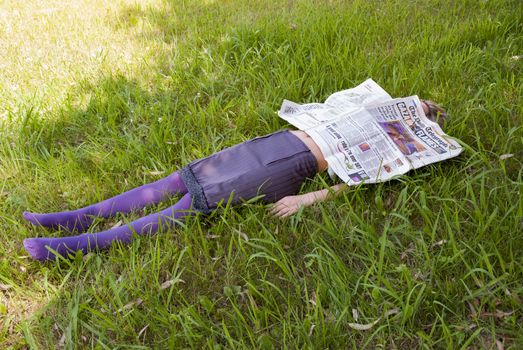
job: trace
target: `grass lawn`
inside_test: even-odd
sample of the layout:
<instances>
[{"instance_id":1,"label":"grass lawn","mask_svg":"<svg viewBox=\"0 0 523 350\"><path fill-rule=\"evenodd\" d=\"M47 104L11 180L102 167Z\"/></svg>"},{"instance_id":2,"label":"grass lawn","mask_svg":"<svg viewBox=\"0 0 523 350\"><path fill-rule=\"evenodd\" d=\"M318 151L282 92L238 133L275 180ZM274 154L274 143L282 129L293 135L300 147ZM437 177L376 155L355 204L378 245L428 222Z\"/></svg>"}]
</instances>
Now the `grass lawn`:
<instances>
[{"instance_id":1,"label":"grass lawn","mask_svg":"<svg viewBox=\"0 0 523 350\"><path fill-rule=\"evenodd\" d=\"M219 0L84 0L4 0L0 8L0 323L1 348L261 348L370 348L422 348L523 349L523 127L523 2L519 0L388 0L233 1ZM90 204L169 174L188 162L234 144L287 126L275 113L284 98L299 102L322 101L333 92L354 86L371 76L393 96L418 95L444 104L451 118L446 132L462 141L465 150L458 158L422 168L387 183L352 188L337 199L305 209L287 220L272 218L263 204L251 203L210 215L194 217L162 234L137 239L130 246L115 245L108 251L45 264L32 261L22 246L24 237L59 236L67 233L33 227L21 220L22 211L46 212L67 210ZM95 232L169 206L178 198L126 217L95 221L89 232ZM325 175L305 184L303 191L317 190L333 183Z\"/></svg>"}]
</instances>

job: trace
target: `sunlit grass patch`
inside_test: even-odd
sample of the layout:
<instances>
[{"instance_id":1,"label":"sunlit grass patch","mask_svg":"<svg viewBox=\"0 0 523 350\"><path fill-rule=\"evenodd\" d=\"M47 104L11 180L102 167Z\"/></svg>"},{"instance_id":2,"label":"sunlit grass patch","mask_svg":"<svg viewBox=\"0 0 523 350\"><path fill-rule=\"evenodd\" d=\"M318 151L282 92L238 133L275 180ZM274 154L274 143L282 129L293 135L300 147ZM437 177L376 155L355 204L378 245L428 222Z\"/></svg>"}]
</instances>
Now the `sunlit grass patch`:
<instances>
[{"instance_id":1,"label":"sunlit grass patch","mask_svg":"<svg viewBox=\"0 0 523 350\"><path fill-rule=\"evenodd\" d=\"M6 39L0 43L4 58L0 67L0 83L3 91L2 104L6 107L13 108L22 101L40 102L43 110L58 108L63 102L68 91L73 90L84 80L97 81L105 73L120 71L130 75L146 65L146 61L158 50L158 45L163 47L167 44L158 40L145 45L137 39L140 34L149 32L148 23L135 23L124 30L119 30L115 24L126 2L94 0L84 2L45 1L5 2L0 14L2 21L2 36ZM154 6L146 2L134 2L128 2L137 9L148 8ZM168 5L156 3L161 8Z\"/></svg>"}]
</instances>

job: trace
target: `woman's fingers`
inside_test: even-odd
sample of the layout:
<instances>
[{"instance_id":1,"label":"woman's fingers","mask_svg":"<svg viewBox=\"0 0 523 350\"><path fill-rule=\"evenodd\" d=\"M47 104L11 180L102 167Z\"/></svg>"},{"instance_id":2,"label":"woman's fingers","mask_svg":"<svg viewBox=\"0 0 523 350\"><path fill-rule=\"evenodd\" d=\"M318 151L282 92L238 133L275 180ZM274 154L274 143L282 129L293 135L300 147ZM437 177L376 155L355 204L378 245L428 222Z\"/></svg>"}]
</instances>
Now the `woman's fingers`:
<instances>
[{"instance_id":1,"label":"woman's fingers","mask_svg":"<svg viewBox=\"0 0 523 350\"><path fill-rule=\"evenodd\" d=\"M287 217L297 212L302 204L300 196L288 196L281 199L272 205L270 209L270 213L274 216L278 217L283 218Z\"/></svg>"},{"instance_id":2,"label":"woman's fingers","mask_svg":"<svg viewBox=\"0 0 523 350\"><path fill-rule=\"evenodd\" d=\"M277 203L273 204L272 204L270 208L270 212L272 215L276 215L277 213L283 209L282 206Z\"/></svg>"},{"instance_id":3,"label":"woman's fingers","mask_svg":"<svg viewBox=\"0 0 523 350\"><path fill-rule=\"evenodd\" d=\"M278 212L287 207L287 205L283 203L283 200L279 200L279 201L273 204L272 205L270 211L274 214Z\"/></svg>"},{"instance_id":4,"label":"woman's fingers","mask_svg":"<svg viewBox=\"0 0 523 350\"><path fill-rule=\"evenodd\" d=\"M280 217L289 210L288 209L288 208L283 206L279 206L281 207L273 208L275 209L271 211L271 214L274 216Z\"/></svg>"},{"instance_id":5,"label":"woman's fingers","mask_svg":"<svg viewBox=\"0 0 523 350\"><path fill-rule=\"evenodd\" d=\"M289 208L285 211L280 212L278 216L280 218L285 218L294 214L297 210Z\"/></svg>"},{"instance_id":6,"label":"woman's fingers","mask_svg":"<svg viewBox=\"0 0 523 350\"><path fill-rule=\"evenodd\" d=\"M281 217L281 218L289 216L296 212L299 208L295 205L289 205L282 203L278 203L280 202L274 204L270 210L270 213L274 216Z\"/></svg>"}]
</instances>

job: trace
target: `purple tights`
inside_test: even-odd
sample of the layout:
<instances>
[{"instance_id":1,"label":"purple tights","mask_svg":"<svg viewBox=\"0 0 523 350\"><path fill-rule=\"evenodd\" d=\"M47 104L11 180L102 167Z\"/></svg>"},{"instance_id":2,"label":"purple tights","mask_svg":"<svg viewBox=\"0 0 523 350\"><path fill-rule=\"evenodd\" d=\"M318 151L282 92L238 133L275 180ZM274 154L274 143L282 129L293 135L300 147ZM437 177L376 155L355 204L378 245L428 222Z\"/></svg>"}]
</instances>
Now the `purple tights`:
<instances>
[{"instance_id":1,"label":"purple tights","mask_svg":"<svg viewBox=\"0 0 523 350\"><path fill-rule=\"evenodd\" d=\"M192 199L179 175L175 172L163 179L134 189L96 204L72 211L44 214L39 214L24 212L23 217L35 225L56 228L63 228L70 231L75 230L86 231L95 216L107 218L113 216L117 213L127 213L161 201L170 196L178 193L184 195L176 204L158 213L148 215L123 226L96 233L86 233L74 236L54 238L30 238L24 240L24 246L33 258L39 260L56 260L56 254L48 248L61 255L81 250L85 253L92 250L108 248L114 240L126 243L131 241L134 233L139 235L156 232L162 226L191 214Z\"/></svg>"}]
</instances>

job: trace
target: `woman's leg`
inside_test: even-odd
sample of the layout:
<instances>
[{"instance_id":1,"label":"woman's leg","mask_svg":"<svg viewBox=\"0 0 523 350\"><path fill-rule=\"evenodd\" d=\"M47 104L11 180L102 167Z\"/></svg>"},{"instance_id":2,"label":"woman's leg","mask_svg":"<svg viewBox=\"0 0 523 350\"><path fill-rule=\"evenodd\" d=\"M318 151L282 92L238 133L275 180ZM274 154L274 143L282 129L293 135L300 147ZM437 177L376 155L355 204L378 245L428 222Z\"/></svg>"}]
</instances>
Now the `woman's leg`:
<instances>
[{"instance_id":1,"label":"woman's leg","mask_svg":"<svg viewBox=\"0 0 523 350\"><path fill-rule=\"evenodd\" d=\"M169 196L178 193L184 194L188 191L177 171L158 181L144 185L111 198L96 204L91 205L77 210L44 214L39 214L28 212L23 212L23 217L35 225L57 228L60 227L70 231L76 229L83 232L89 227L93 220L92 216L106 217L110 217L119 212L125 213L142 208L148 205L155 204Z\"/></svg>"},{"instance_id":2,"label":"woman's leg","mask_svg":"<svg viewBox=\"0 0 523 350\"><path fill-rule=\"evenodd\" d=\"M80 250L85 253L94 250L99 250L106 249L115 241L126 243L131 241L134 233L141 235L149 233L154 233L159 229L159 225L165 225L177 219L181 219L194 213L191 209L192 199L190 194L185 194L176 204L158 213L151 214L141 218L126 225L104 231L97 233L87 233L75 236L54 238L30 238L24 240L24 246L33 259L44 261L47 260L55 260L56 256L54 252L48 250L48 247L61 255L65 256L69 253L73 253Z\"/></svg>"}]
</instances>

